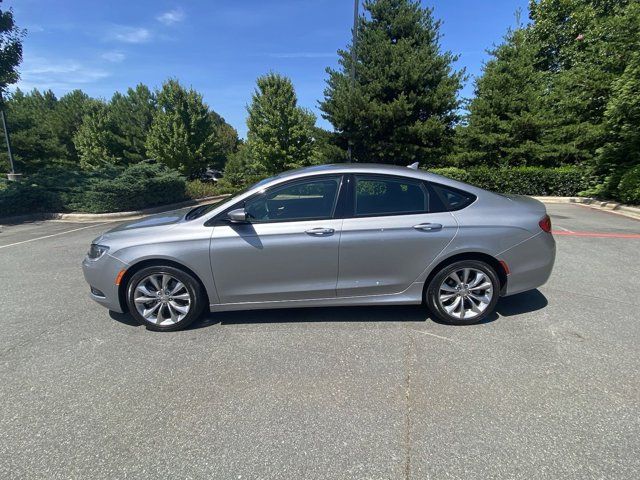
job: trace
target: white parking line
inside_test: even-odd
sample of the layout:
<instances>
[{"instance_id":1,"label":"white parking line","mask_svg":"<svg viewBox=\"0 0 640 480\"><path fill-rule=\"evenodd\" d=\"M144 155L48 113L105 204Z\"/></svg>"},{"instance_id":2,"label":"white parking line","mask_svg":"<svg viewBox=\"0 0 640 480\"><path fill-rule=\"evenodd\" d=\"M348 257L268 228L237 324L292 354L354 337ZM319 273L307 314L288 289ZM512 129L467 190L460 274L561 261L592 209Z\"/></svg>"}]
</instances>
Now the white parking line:
<instances>
[{"instance_id":1,"label":"white parking line","mask_svg":"<svg viewBox=\"0 0 640 480\"><path fill-rule=\"evenodd\" d=\"M105 225L110 222L103 222L103 223L87 226L77 228L60 232L53 234L34 238L22 241L0 246L0 249L18 245L35 241L45 239L62 235L69 233L86 229L100 226Z\"/></svg>"},{"instance_id":2,"label":"white parking line","mask_svg":"<svg viewBox=\"0 0 640 480\"><path fill-rule=\"evenodd\" d=\"M574 233L573 231L560 226L556 226L556 228L560 229L566 232L573 233Z\"/></svg>"}]
</instances>

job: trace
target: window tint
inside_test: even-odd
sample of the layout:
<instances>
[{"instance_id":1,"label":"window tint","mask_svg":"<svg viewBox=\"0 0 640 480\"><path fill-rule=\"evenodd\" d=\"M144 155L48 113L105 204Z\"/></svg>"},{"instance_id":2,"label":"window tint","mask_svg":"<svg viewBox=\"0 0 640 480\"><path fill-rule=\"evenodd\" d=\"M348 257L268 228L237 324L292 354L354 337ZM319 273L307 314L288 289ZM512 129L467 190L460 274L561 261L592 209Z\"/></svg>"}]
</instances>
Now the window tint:
<instances>
[{"instance_id":1,"label":"window tint","mask_svg":"<svg viewBox=\"0 0 640 480\"><path fill-rule=\"evenodd\" d=\"M392 215L397 214L406 214L427 212L429 208L428 196L425 187L418 181L378 177L356 176L356 185L355 212L356 216Z\"/></svg>"},{"instance_id":2,"label":"window tint","mask_svg":"<svg viewBox=\"0 0 640 480\"><path fill-rule=\"evenodd\" d=\"M305 181L274 188L261 195L246 202L245 207L249 220L257 222L289 221L311 219L324 219L332 217L340 181L340 177L324 177L326 178Z\"/></svg>"},{"instance_id":3,"label":"window tint","mask_svg":"<svg viewBox=\"0 0 640 480\"><path fill-rule=\"evenodd\" d=\"M469 205L475 201L476 197L475 195L457 189L436 184L430 184L430 185L442 199L445 204L445 207L450 211L459 210Z\"/></svg>"}]
</instances>

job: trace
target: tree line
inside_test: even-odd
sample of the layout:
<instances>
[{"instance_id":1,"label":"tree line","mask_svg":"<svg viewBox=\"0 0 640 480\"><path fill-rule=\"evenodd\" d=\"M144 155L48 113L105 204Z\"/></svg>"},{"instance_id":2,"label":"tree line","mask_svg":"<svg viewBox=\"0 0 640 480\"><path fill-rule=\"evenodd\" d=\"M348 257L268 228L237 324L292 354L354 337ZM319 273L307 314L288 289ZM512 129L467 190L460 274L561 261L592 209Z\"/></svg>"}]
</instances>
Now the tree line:
<instances>
[{"instance_id":1,"label":"tree line","mask_svg":"<svg viewBox=\"0 0 640 480\"><path fill-rule=\"evenodd\" d=\"M467 75L454 67L458 56L441 48L440 21L417 0L364 0L364 14L358 19L357 42L338 51L339 68L329 70L323 99L319 103L322 116L332 124L333 132L317 128L315 114L299 106L292 80L273 72L259 78L248 108L246 141L240 140L235 129L205 103L199 93L171 78L155 91L142 84L106 101L92 98L78 90L58 98L50 91L13 92L4 103L11 126L16 157L26 173L55 162L82 169L95 169L107 164L128 165L151 157L190 176L209 166L225 170L225 175L234 186L287 169L318 163L347 161L349 152L353 161L407 164L417 161L424 167L578 166L593 178L593 193L619 197L621 186L640 181L640 2L636 0L530 0L528 23L517 20L499 45L493 46L480 76L475 79L473 99L461 99L459 93Z\"/></svg>"}]
</instances>

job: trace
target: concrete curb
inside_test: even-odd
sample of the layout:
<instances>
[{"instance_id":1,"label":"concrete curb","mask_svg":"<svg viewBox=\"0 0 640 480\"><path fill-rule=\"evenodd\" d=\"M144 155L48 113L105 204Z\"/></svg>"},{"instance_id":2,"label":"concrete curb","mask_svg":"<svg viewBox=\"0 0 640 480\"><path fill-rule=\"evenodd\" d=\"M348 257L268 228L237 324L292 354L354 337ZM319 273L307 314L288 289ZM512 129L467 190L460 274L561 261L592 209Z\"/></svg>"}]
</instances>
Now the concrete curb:
<instances>
[{"instance_id":1,"label":"concrete curb","mask_svg":"<svg viewBox=\"0 0 640 480\"><path fill-rule=\"evenodd\" d=\"M544 203L550 204L559 203L573 203L587 206L594 209L610 211L622 215L632 218L640 219L640 207L637 207L625 205L612 201L605 201L596 199L589 197L532 197Z\"/></svg>"},{"instance_id":2,"label":"concrete curb","mask_svg":"<svg viewBox=\"0 0 640 480\"><path fill-rule=\"evenodd\" d=\"M98 214L84 213L40 213L0 218L0 223L5 225L39 220L55 220L79 222L112 221L118 221L136 218L142 216L165 212L191 206L195 206L209 203L229 197L229 194L208 197L171 204L148 208L136 211L120 212Z\"/></svg>"}]
</instances>

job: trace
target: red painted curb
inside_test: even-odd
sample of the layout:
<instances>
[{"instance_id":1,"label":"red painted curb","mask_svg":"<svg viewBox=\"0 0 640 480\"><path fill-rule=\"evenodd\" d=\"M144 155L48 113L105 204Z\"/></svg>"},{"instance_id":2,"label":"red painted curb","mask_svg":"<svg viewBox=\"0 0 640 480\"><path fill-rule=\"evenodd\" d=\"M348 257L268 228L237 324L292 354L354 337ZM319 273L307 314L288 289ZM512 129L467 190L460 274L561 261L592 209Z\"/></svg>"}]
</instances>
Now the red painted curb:
<instances>
[{"instance_id":1,"label":"red painted curb","mask_svg":"<svg viewBox=\"0 0 640 480\"><path fill-rule=\"evenodd\" d=\"M636 239L640 239L640 234L635 234L617 233L595 232L580 232L558 231L553 230L552 233L555 236L568 236L583 237L616 238Z\"/></svg>"}]
</instances>

